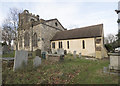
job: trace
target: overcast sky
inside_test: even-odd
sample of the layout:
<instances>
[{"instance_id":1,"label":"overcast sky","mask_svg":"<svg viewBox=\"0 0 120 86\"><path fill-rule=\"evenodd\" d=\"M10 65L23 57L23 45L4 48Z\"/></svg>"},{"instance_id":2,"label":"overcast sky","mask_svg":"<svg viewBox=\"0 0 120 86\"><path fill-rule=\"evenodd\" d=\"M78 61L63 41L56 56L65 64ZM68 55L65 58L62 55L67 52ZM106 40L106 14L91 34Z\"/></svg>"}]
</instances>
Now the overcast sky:
<instances>
[{"instance_id":1,"label":"overcast sky","mask_svg":"<svg viewBox=\"0 0 120 86\"><path fill-rule=\"evenodd\" d=\"M2 25L2 21L9 15L7 15L9 11L10 8L26 9L30 11L28 12L41 16L39 17L46 20L50 19L57 18L65 28L70 29L78 28L88 26L99 24L103 23L104 25L104 32L105 36L106 36L111 33L112 34L117 34L118 28L117 22L118 16L115 12L114 9L115 11L118 7L118 0L99 0L101 1L93 0L58 0L60 1L56 0L22 0L18 1L14 0L10 0L4 1L6 0L0 0L0 26Z\"/></svg>"}]
</instances>

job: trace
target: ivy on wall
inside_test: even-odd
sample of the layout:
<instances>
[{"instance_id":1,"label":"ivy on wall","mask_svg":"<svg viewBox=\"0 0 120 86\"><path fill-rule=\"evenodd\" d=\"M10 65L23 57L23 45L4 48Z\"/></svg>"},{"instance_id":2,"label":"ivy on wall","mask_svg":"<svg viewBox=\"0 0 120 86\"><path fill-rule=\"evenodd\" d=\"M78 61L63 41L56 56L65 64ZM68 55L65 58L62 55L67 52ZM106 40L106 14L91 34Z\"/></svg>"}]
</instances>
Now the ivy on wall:
<instances>
[{"instance_id":1,"label":"ivy on wall","mask_svg":"<svg viewBox=\"0 0 120 86\"><path fill-rule=\"evenodd\" d=\"M120 23L120 19L119 20L118 18L117 23Z\"/></svg>"}]
</instances>

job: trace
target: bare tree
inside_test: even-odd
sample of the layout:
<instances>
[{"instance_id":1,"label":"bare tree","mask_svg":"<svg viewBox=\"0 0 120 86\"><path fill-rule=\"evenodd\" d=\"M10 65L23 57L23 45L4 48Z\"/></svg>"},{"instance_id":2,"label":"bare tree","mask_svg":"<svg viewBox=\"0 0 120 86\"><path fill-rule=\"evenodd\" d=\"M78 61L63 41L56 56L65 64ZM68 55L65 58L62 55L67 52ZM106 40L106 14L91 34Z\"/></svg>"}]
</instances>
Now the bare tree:
<instances>
[{"instance_id":1,"label":"bare tree","mask_svg":"<svg viewBox=\"0 0 120 86\"><path fill-rule=\"evenodd\" d=\"M106 37L104 37L104 44L108 44L109 42L108 38Z\"/></svg>"},{"instance_id":2,"label":"bare tree","mask_svg":"<svg viewBox=\"0 0 120 86\"><path fill-rule=\"evenodd\" d=\"M112 34L108 34L106 38L107 39L109 43L113 43L116 39L116 36Z\"/></svg>"},{"instance_id":3,"label":"bare tree","mask_svg":"<svg viewBox=\"0 0 120 86\"><path fill-rule=\"evenodd\" d=\"M18 42L17 37L17 32L19 20L19 13L23 12L22 11L22 10L15 8L10 8L8 15L8 16L4 21L2 27L3 25L3 32L2 37L4 41L8 41L9 45L10 45L12 40L16 41L15 42L16 48L17 50L17 40Z\"/></svg>"},{"instance_id":4,"label":"bare tree","mask_svg":"<svg viewBox=\"0 0 120 86\"><path fill-rule=\"evenodd\" d=\"M11 41L13 40L14 36L13 32L11 31L13 31L9 21L8 19L5 19L3 23L2 38L2 39L4 42L8 42L9 46L11 45Z\"/></svg>"}]
</instances>

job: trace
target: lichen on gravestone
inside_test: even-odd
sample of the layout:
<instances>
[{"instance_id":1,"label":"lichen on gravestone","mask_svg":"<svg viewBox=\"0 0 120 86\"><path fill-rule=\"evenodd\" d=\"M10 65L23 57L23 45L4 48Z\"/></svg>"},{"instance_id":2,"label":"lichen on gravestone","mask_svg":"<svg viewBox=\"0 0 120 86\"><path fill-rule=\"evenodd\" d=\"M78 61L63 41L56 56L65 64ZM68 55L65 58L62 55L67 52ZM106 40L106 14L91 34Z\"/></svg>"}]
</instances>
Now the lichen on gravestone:
<instances>
[{"instance_id":1,"label":"lichen on gravestone","mask_svg":"<svg viewBox=\"0 0 120 86\"><path fill-rule=\"evenodd\" d=\"M13 71L17 70L18 69L22 68L24 62L25 65L27 65L28 57L28 52L23 50L19 50L21 51L16 51L15 53L15 57L14 62Z\"/></svg>"},{"instance_id":2,"label":"lichen on gravestone","mask_svg":"<svg viewBox=\"0 0 120 86\"><path fill-rule=\"evenodd\" d=\"M40 66L41 62L41 58L38 56L36 56L33 60L33 66L36 67Z\"/></svg>"}]
</instances>

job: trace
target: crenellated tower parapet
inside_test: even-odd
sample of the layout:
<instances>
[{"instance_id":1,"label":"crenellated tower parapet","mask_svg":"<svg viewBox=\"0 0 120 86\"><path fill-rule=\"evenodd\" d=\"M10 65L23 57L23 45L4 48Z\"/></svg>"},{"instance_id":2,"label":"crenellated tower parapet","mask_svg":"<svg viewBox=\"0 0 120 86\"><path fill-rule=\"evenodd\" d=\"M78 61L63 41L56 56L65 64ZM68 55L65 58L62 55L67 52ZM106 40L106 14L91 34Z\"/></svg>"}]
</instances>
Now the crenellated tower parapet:
<instances>
[{"instance_id":1,"label":"crenellated tower parapet","mask_svg":"<svg viewBox=\"0 0 120 86\"><path fill-rule=\"evenodd\" d=\"M28 10L24 10L23 12L19 14L19 28L22 29L27 29L30 25L31 27L31 23L34 22L39 21L39 15L36 15L31 13L30 14ZM27 28L27 26L28 26L28 27Z\"/></svg>"}]
</instances>

